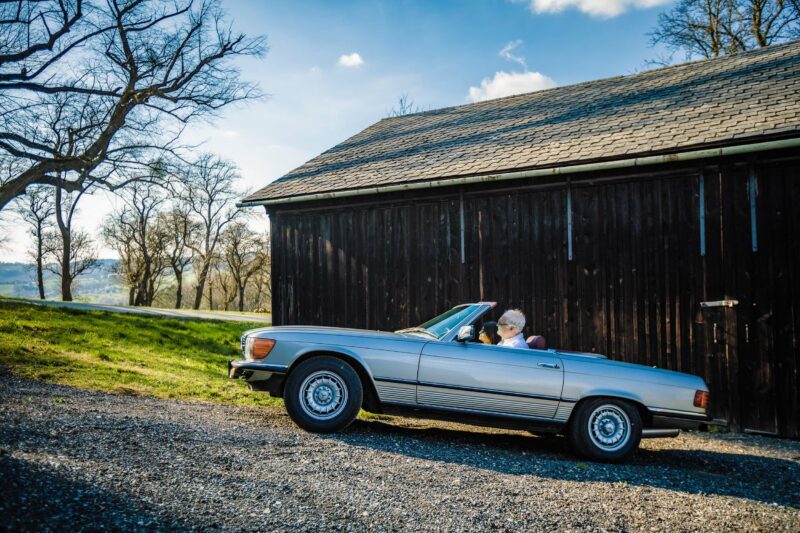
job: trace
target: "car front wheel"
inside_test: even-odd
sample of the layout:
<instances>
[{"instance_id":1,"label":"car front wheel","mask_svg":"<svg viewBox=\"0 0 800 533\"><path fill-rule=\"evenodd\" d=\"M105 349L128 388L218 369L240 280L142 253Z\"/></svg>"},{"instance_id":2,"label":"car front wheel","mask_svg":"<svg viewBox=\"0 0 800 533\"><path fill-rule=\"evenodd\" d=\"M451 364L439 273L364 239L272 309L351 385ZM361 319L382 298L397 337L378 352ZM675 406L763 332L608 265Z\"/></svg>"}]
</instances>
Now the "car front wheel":
<instances>
[{"instance_id":1,"label":"car front wheel","mask_svg":"<svg viewBox=\"0 0 800 533\"><path fill-rule=\"evenodd\" d=\"M355 419L362 405L363 391L359 377L351 365L337 358L328 356L317 356L304 361L290 373L285 384L284 399L287 411L292 420L305 430L322 433L336 432L345 428Z\"/></svg>"},{"instance_id":2,"label":"car front wheel","mask_svg":"<svg viewBox=\"0 0 800 533\"><path fill-rule=\"evenodd\" d=\"M590 460L606 462L614 462L623 460L639 446L642 429L641 417L636 407L626 401L608 398L596 398L582 403L578 408L570 425L569 434L570 440L577 453Z\"/></svg>"}]
</instances>

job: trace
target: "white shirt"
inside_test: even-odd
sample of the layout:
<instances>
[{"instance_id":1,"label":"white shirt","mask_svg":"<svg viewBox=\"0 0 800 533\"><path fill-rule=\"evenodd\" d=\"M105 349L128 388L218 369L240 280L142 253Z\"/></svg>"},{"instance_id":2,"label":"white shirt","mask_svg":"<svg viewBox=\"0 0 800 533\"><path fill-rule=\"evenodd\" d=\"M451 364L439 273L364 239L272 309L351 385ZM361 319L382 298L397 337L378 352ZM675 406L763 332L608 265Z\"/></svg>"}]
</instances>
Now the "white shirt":
<instances>
[{"instance_id":1,"label":"white shirt","mask_svg":"<svg viewBox=\"0 0 800 533\"><path fill-rule=\"evenodd\" d=\"M503 339L497 346L512 348L529 348L522 333L520 333L515 336L508 339Z\"/></svg>"}]
</instances>

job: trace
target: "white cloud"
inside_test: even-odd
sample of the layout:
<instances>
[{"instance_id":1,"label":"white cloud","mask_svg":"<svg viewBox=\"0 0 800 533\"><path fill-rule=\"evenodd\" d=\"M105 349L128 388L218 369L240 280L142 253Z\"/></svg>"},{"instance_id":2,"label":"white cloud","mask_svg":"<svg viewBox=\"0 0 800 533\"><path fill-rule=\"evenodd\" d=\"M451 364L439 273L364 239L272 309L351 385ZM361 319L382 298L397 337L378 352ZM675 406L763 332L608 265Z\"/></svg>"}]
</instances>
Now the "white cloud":
<instances>
[{"instance_id":1,"label":"white cloud","mask_svg":"<svg viewBox=\"0 0 800 533\"><path fill-rule=\"evenodd\" d=\"M521 56L517 56L512 53L514 49L521 45L524 41L518 39L508 43L499 53L501 57L509 61L519 63L527 71L527 64L525 58Z\"/></svg>"},{"instance_id":2,"label":"white cloud","mask_svg":"<svg viewBox=\"0 0 800 533\"><path fill-rule=\"evenodd\" d=\"M486 78L482 80L480 87L469 87L468 100L471 102L476 102L551 88L556 86L556 82L552 79L538 72L521 72L523 73L498 71L495 74L493 79Z\"/></svg>"},{"instance_id":3,"label":"white cloud","mask_svg":"<svg viewBox=\"0 0 800 533\"><path fill-rule=\"evenodd\" d=\"M338 65L351 68L360 66L365 63L359 53L354 52L350 54L345 54L340 56L338 61Z\"/></svg>"},{"instance_id":4,"label":"white cloud","mask_svg":"<svg viewBox=\"0 0 800 533\"><path fill-rule=\"evenodd\" d=\"M614 17L630 9L643 8L648 8L664 4L669 3L673 0L530 0L530 9L535 13L558 13L570 8L575 8L592 16L606 18Z\"/></svg>"}]
</instances>

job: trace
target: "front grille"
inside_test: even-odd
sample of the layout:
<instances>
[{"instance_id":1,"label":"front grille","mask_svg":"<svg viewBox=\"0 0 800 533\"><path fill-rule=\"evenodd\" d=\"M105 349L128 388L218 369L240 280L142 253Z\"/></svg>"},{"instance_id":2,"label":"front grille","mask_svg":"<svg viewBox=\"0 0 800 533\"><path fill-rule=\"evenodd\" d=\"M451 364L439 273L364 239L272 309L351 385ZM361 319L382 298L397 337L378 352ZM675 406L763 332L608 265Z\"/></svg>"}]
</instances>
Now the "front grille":
<instances>
[{"instance_id":1,"label":"front grille","mask_svg":"<svg viewBox=\"0 0 800 533\"><path fill-rule=\"evenodd\" d=\"M246 342L246 337L244 334L241 338L241 349L243 353L245 352Z\"/></svg>"}]
</instances>

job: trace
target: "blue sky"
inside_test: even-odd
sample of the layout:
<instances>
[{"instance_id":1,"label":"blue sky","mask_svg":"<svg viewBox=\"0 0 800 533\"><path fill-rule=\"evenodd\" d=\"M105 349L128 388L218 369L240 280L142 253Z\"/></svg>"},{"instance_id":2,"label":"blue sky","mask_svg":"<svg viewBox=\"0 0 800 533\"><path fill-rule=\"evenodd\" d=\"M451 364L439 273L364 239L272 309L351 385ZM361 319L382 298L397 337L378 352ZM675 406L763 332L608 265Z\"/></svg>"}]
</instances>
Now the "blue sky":
<instances>
[{"instance_id":1,"label":"blue sky","mask_svg":"<svg viewBox=\"0 0 800 533\"><path fill-rule=\"evenodd\" d=\"M244 79L258 82L269 98L226 111L213 125L199 124L188 129L187 141L205 141L204 149L216 152L239 164L243 177L242 187L255 190L385 116L401 94L408 94L417 106L426 109L469 103L471 87L473 98L503 94L512 86L526 90L627 74L646 68L645 61L657 56L659 51L649 47L646 33L654 26L658 14L672 3L665 0L479 0L448 1L400 0L393 1L221 0L237 29L252 35L266 35L270 49L262 59L247 58L239 62ZM96 228L113 203L105 194L86 199L78 222L88 229ZM23 261L28 239L19 228L7 260ZM101 247L102 257L113 255Z\"/></svg>"},{"instance_id":2,"label":"blue sky","mask_svg":"<svg viewBox=\"0 0 800 533\"><path fill-rule=\"evenodd\" d=\"M522 62L502 58L499 51L517 42L510 55L523 59L529 70L562 85L634 72L656 55L646 36L664 5L648 9L631 8L615 17L590 15L573 6L556 13L534 13L529 3L504 0L438 1L314 1L268 2L249 0L229 1L225 4L238 26L250 34L265 33L271 46L264 59L241 62L245 76L257 80L270 96L267 100L226 114L226 119L199 133L208 137L211 146L241 164L248 186L259 187L380 119L395 105L399 94L407 94L422 109L467 104L470 87L480 87L483 79L493 80L497 72L524 73ZM364 63L350 68L337 64L340 56L356 53ZM588 0L584 4L631 5L637 0ZM548 0L553 4L580 4L582 0Z\"/></svg>"}]
</instances>

